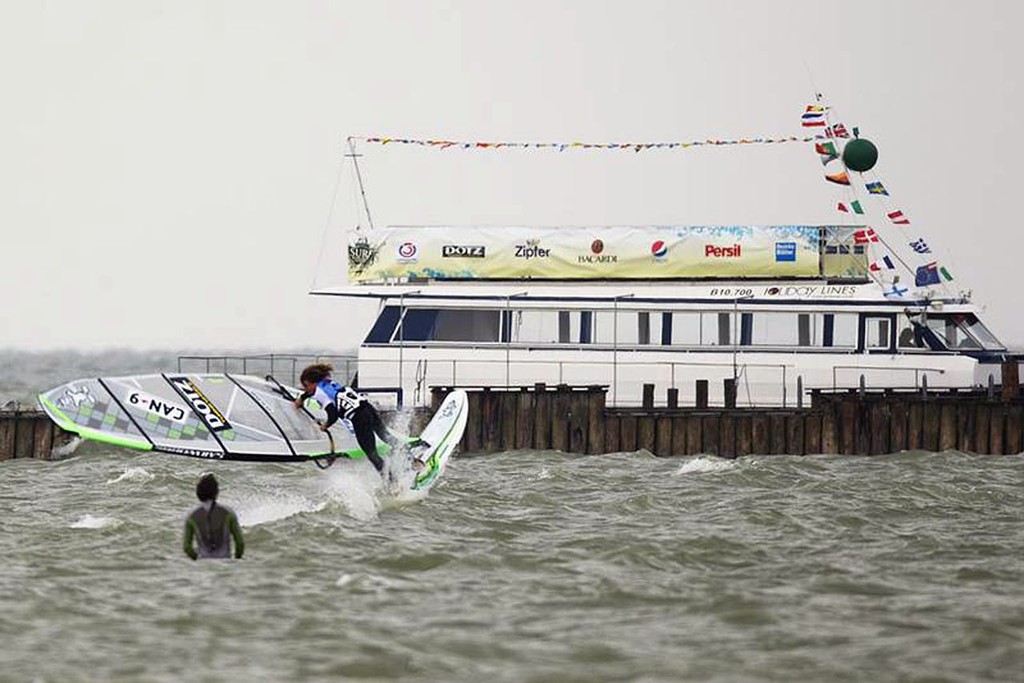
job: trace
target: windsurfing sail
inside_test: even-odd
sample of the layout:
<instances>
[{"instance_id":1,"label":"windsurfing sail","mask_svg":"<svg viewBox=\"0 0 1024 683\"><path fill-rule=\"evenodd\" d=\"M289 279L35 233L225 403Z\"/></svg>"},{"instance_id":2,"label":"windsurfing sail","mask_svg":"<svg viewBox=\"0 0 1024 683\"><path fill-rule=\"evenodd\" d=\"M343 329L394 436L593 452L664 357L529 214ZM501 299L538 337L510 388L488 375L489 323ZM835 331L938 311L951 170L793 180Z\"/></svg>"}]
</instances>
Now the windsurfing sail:
<instances>
[{"instance_id":1,"label":"windsurfing sail","mask_svg":"<svg viewBox=\"0 0 1024 683\"><path fill-rule=\"evenodd\" d=\"M364 457L354 437L340 420L332 430L333 438L320 430L317 420L327 419L315 401L307 401L303 410L297 410L291 400L301 392L281 386L275 380L221 373L193 374L163 374L76 380L43 393L38 398L41 407L57 425L84 438L124 447L200 458L254 461L301 461L335 456Z\"/></svg>"}]
</instances>

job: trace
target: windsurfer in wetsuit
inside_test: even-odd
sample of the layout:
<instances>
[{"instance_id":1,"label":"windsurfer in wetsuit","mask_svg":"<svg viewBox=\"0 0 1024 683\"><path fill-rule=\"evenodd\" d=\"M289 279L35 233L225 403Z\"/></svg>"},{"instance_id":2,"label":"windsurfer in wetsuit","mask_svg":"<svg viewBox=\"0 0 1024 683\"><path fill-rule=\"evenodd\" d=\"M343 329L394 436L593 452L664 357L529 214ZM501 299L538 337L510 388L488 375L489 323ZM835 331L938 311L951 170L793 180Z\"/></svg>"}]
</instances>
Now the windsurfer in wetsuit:
<instances>
[{"instance_id":1,"label":"windsurfer in wetsuit","mask_svg":"<svg viewBox=\"0 0 1024 683\"><path fill-rule=\"evenodd\" d=\"M192 559L225 559L231 557L232 539L234 540L234 557L239 560L244 554L244 542L236 514L229 508L216 504L219 486L213 474L204 474L196 485L196 493L201 505L191 512L186 520L183 547L185 554ZM194 540L198 542L194 548Z\"/></svg>"},{"instance_id":2,"label":"windsurfer in wetsuit","mask_svg":"<svg viewBox=\"0 0 1024 683\"><path fill-rule=\"evenodd\" d=\"M325 432L340 418L349 420L360 448L378 471L383 475L384 463L377 451L376 438L378 436L393 448L400 444L400 440L388 431L378 413L365 395L360 394L350 387L339 384L330 376L334 368L328 364L313 364L304 369L300 376L300 383L304 391L295 401L295 407L300 409L307 398L314 398L327 413L327 419L319 428Z\"/></svg>"}]
</instances>

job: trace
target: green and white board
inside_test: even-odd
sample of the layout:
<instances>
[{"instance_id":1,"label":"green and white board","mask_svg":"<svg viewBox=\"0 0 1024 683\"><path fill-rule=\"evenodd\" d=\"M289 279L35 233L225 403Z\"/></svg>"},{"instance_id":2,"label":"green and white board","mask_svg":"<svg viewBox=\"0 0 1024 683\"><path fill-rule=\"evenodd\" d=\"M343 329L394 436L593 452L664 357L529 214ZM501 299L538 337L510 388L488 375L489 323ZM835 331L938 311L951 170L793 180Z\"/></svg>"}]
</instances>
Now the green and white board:
<instances>
[{"instance_id":1,"label":"green and white board","mask_svg":"<svg viewBox=\"0 0 1024 683\"><path fill-rule=\"evenodd\" d=\"M417 472L412 487L415 490L427 489L433 485L443 472L449 459L461 440L466 427L468 416L468 397L464 390L455 390L449 393L419 437L423 441L428 444L427 450L416 457L423 464L423 468Z\"/></svg>"}]
</instances>

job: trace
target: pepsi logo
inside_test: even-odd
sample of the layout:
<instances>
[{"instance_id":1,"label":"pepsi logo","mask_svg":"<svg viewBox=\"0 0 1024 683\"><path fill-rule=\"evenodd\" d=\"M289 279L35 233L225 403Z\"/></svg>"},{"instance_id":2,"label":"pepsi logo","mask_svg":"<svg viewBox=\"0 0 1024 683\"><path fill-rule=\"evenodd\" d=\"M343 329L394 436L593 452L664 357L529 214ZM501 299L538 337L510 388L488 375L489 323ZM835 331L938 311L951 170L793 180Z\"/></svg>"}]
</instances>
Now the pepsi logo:
<instances>
[{"instance_id":1,"label":"pepsi logo","mask_svg":"<svg viewBox=\"0 0 1024 683\"><path fill-rule=\"evenodd\" d=\"M666 257L668 248L667 244L662 240L655 240L651 246L651 254L657 259L662 259Z\"/></svg>"}]
</instances>

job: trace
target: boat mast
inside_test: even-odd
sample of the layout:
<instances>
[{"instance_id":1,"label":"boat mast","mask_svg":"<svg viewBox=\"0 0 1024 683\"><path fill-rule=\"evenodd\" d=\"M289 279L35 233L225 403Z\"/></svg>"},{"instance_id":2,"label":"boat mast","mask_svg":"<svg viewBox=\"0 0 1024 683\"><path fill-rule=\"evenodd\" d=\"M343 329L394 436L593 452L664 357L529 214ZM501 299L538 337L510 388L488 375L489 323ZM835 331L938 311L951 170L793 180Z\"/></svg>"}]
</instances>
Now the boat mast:
<instances>
[{"instance_id":1,"label":"boat mast","mask_svg":"<svg viewBox=\"0 0 1024 683\"><path fill-rule=\"evenodd\" d=\"M371 215L360 170L358 164L358 159L360 155L356 153L353 136L348 136L347 141L350 152L346 156L352 158L354 168L361 196L364 209L371 231L374 230L374 226Z\"/></svg>"}]
</instances>

